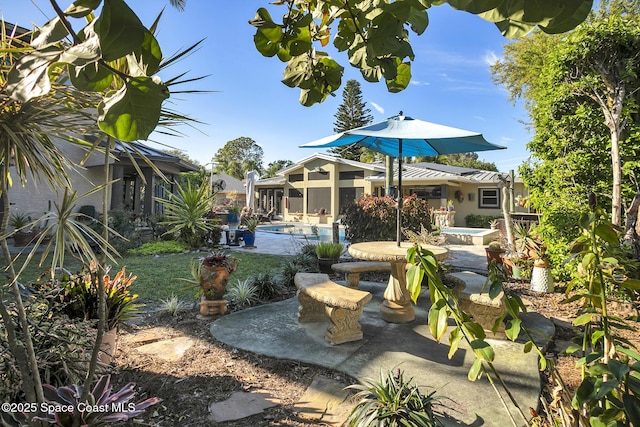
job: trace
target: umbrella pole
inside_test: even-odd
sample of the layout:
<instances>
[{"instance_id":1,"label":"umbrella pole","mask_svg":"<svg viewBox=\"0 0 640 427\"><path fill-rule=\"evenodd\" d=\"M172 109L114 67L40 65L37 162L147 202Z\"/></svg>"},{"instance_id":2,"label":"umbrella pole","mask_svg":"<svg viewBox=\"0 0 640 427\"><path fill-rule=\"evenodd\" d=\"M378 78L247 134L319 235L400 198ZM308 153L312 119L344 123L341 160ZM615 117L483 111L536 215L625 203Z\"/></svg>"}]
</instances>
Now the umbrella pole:
<instances>
[{"instance_id":1,"label":"umbrella pole","mask_svg":"<svg viewBox=\"0 0 640 427\"><path fill-rule=\"evenodd\" d=\"M402 188L402 145L403 141L402 138L399 138L398 155L398 178L397 201L397 239L397 246L400 247L402 238L401 232L402 220L402 209L403 205Z\"/></svg>"}]
</instances>

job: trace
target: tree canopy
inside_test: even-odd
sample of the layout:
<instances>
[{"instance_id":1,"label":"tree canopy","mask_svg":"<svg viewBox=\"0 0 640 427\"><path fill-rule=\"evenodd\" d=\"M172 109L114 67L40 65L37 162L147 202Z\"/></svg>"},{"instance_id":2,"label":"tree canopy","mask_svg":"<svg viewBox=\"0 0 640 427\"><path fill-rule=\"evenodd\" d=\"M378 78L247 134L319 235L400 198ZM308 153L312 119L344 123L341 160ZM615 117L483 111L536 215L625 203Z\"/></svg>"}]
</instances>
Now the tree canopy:
<instances>
[{"instance_id":1,"label":"tree canopy","mask_svg":"<svg viewBox=\"0 0 640 427\"><path fill-rule=\"evenodd\" d=\"M343 100L335 114L334 132L339 133L348 130L364 126L372 122L373 116L370 114L371 110L367 108L363 98L359 82L353 78L347 81L343 93ZM357 144L346 147L338 147L329 149L330 152L346 159L360 161L364 148Z\"/></svg>"},{"instance_id":2,"label":"tree canopy","mask_svg":"<svg viewBox=\"0 0 640 427\"><path fill-rule=\"evenodd\" d=\"M246 137L240 137L226 143L222 148L217 151L214 157L216 164L216 171L225 173L238 179L242 180L247 172L253 170L262 171L264 151L253 139Z\"/></svg>"},{"instance_id":3,"label":"tree canopy","mask_svg":"<svg viewBox=\"0 0 640 427\"><path fill-rule=\"evenodd\" d=\"M505 37L521 37L536 27L549 34L567 32L585 20L592 6L592 0L522 0L517 2L504 0L398 0L392 2L381 0L354 0L346 2L341 0L279 0L271 4L283 7L281 19L274 20L267 8L260 8L250 23L257 28L254 38L255 47L263 56L276 57L286 64L283 84L300 89L300 104L307 106L322 102L341 87L344 68L323 49L332 41L338 52L346 52L350 64L359 69L364 79L370 82L385 81L389 92L399 92L407 87L411 79L411 64L415 57L409 34L422 35L429 25L428 8L446 3L456 9L474 14L494 24Z\"/></svg>"},{"instance_id":4,"label":"tree canopy","mask_svg":"<svg viewBox=\"0 0 640 427\"><path fill-rule=\"evenodd\" d=\"M491 171L498 171L498 170L494 162L486 162L479 159L479 154L474 152L472 153L461 153L437 156L433 157L419 157L414 160L417 162L423 161L456 166Z\"/></svg>"},{"instance_id":5,"label":"tree canopy","mask_svg":"<svg viewBox=\"0 0 640 427\"><path fill-rule=\"evenodd\" d=\"M605 2L598 13L570 34L552 37L537 34L506 46L505 59L492 68L497 81L506 85L513 97L524 97L531 116L535 135L528 147L537 161L521 169L531 189L534 206L544 209L563 199L581 200L586 207L586 194L591 190L602 196L597 199L612 210L612 223L620 224L623 205L638 190L636 153L639 148L637 139L630 136L638 133L637 101L640 84L636 71L640 65L640 33L637 14L629 13L619 14L620 7L625 1ZM628 180L624 185L623 176Z\"/></svg>"},{"instance_id":6,"label":"tree canopy","mask_svg":"<svg viewBox=\"0 0 640 427\"><path fill-rule=\"evenodd\" d=\"M278 161L270 162L267 166L267 168L263 170L262 177L265 178L274 177L278 171L294 164L292 160L276 160Z\"/></svg>"}]
</instances>

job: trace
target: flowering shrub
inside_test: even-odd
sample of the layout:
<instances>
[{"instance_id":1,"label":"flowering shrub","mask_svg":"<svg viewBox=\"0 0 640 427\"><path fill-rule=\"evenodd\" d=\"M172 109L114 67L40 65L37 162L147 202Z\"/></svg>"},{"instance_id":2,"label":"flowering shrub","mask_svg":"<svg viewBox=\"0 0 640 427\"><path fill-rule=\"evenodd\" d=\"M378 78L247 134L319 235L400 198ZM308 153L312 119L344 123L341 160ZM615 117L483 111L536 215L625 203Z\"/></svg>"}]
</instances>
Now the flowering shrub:
<instances>
[{"instance_id":1,"label":"flowering shrub","mask_svg":"<svg viewBox=\"0 0 640 427\"><path fill-rule=\"evenodd\" d=\"M364 196L357 201L349 205L345 209L342 221L345 227L345 237L349 242L354 243L365 241L386 240L396 240L396 200L388 196L382 197L376 197ZM431 231L431 223L428 202L419 198L415 195L404 197L402 212L402 224L403 230L409 230L419 234L423 225L426 230Z\"/></svg>"}]
</instances>

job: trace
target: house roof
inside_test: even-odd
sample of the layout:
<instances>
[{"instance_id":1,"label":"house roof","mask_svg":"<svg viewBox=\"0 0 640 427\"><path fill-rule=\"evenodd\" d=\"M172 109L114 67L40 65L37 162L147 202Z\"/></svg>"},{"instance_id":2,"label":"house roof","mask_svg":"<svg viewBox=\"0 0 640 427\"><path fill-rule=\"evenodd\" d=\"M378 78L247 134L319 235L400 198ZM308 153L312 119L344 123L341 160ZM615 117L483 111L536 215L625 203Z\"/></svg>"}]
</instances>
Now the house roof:
<instances>
[{"instance_id":1,"label":"house roof","mask_svg":"<svg viewBox=\"0 0 640 427\"><path fill-rule=\"evenodd\" d=\"M125 144L117 140L114 147L114 155L119 159L128 159L127 151L132 157L137 158L145 157L152 162L161 162L174 164L183 172L194 171L198 171L200 167L179 157L151 147L138 142L129 142Z\"/></svg>"},{"instance_id":2,"label":"house roof","mask_svg":"<svg viewBox=\"0 0 640 427\"><path fill-rule=\"evenodd\" d=\"M429 163L417 163L413 164L403 164L403 172L402 177L404 182L443 182L441 181L496 184L498 181L499 172L489 171L438 164L434 167ZM364 178L370 181L385 181L385 174L383 172ZM397 179L398 175L397 164L394 168L394 179ZM520 181L517 177L515 181Z\"/></svg>"},{"instance_id":3,"label":"house roof","mask_svg":"<svg viewBox=\"0 0 640 427\"><path fill-rule=\"evenodd\" d=\"M381 166L379 163L367 163L345 159L330 155L321 153L315 153L298 161L292 165L282 169L277 172L276 175L281 176L296 169L313 160L320 160L347 165L363 169L377 171L384 171L384 165Z\"/></svg>"},{"instance_id":4,"label":"house roof","mask_svg":"<svg viewBox=\"0 0 640 427\"><path fill-rule=\"evenodd\" d=\"M284 176L275 176L277 177L273 177L261 179L255 182L256 187L257 186L281 186L285 184L286 180Z\"/></svg>"}]
</instances>

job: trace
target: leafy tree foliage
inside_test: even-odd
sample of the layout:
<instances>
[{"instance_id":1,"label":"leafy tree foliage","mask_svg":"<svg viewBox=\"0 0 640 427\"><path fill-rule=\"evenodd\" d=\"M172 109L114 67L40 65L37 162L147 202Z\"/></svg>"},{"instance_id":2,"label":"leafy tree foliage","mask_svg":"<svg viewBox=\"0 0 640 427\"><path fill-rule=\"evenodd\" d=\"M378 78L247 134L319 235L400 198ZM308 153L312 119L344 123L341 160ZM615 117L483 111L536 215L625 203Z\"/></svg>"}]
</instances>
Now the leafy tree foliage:
<instances>
[{"instance_id":1,"label":"leafy tree foliage","mask_svg":"<svg viewBox=\"0 0 640 427\"><path fill-rule=\"evenodd\" d=\"M262 177L265 178L274 177L278 171L294 164L292 160L276 160L278 161L270 162L267 167L263 172Z\"/></svg>"},{"instance_id":2,"label":"leafy tree foliage","mask_svg":"<svg viewBox=\"0 0 640 427\"><path fill-rule=\"evenodd\" d=\"M494 162L486 162L478 159L479 154L474 152L472 153L461 153L437 156L424 156L416 157L414 161L419 162L423 161L462 167L491 171L498 171L498 170Z\"/></svg>"},{"instance_id":3,"label":"leafy tree foliage","mask_svg":"<svg viewBox=\"0 0 640 427\"><path fill-rule=\"evenodd\" d=\"M350 242L354 243L366 241L385 240L395 240L397 231L396 224L396 200L390 196L380 197L365 196L346 206L342 220L345 227L345 238ZM431 231L431 226L428 202L414 195L403 198L402 211L403 230L419 234L423 228L427 231Z\"/></svg>"},{"instance_id":4,"label":"leafy tree foliage","mask_svg":"<svg viewBox=\"0 0 640 427\"><path fill-rule=\"evenodd\" d=\"M393 2L364 0L341 1L335 0L281 0L272 4L285 7L281 22L276 22L266 8L260 8L250 23L257 28L254 38L255 46L260 53L268 57L277 56L279 60L286 63L283 82L287 86L300 88L300 104L307 106L323 101L341 86L344 68L322 49L332 40L335 48L340 52L347 52L349 63L359 69L364 79L370 82L378 82L384 80L390 92L399 92L407 87L411 79L411 64L415 56L409 37L411 32L420 35L426 30L429 22L427 9L432 6L447 3L454 8L474 14L496 25L505 37L521 37L537 26L547 33L561 33L574 28L586 18L592 6L592 0L522 0L517 2L494 0L397 0Z\"/></svg>"},{"instance_id":5,"label":"leafy tree foliage","mask_svg":"<svg viewBox=\"0 0 640 427\"><path fill-rule=\"evenodd\" d=\"M166 153L177 157L188 162L193 164L194 165L200 165L200 161L190 158L187 153L183 150L177 149L163 149L165 150L161 150Z\"/></svg>"},{"instance_id":6,"label":"leafy tree foliage","mask_svg":"<svg viewBox=\"0 0 640 427\"><path fill-rule=\"evenodd\" d=\"M343 94L343 100L334 116L336 120L334 123L334 132L338 133L364 126L372 122L373 117L370 113L371 111L363 100L360 84L357 80L351 79L347 81ZM332 153L337 155L342 158L359 161L364 148L357 144L354 144L347 147L338 147L328 150Z\"/></svg>"},{"instance_id":7,"label":"leafy tree foliage","mask_svg":"<svg viewBox=\"0 0 640 427\"><path fill-rule=\"evenodd\" d=\"M522 170L532 188L532 200L537 207L554 202L555 197L573 195L586 201L586 191L594 191L606 196L598 200L610 200L613 223L620 225L624 197L628 197L638 189L622 186L623 173L635 184L636 162L625 165L625 159L634 159L638 147L631 135L637 133L638 115L633 113L637 104L637 90L640 84L636 71L640 65L640 33L637 14L617 15L604 7L596 17L578 27L572 34L562 37L548 38L537 35L507 47L505 60L497 64L493 69L497 81L506 84L514 97L523 96L531 113L536 133L528 148L542 161ZM626 1L608 2L615 12Z\"/></svg>"},{"instance_id":8,"label":"leafy tree foliage","mask_svg":"<svg viewBox=\"0 0 640 427\"><path fill-rule=\"evenodd\" d=\"M216 167L216 172L223 172L240 180L244 178L246 172L253 170L261 171L262 167L264 152L262 148L253 139L246 137L240 137L226 143L225 146L218 150L215 155Z\"/></svg>"}]
</instances>

